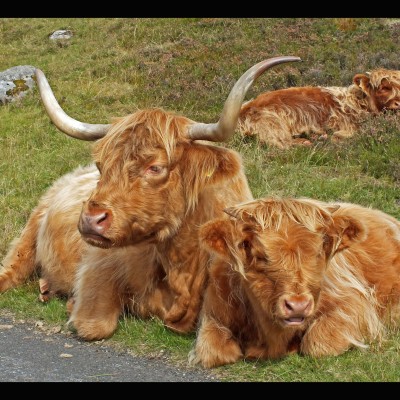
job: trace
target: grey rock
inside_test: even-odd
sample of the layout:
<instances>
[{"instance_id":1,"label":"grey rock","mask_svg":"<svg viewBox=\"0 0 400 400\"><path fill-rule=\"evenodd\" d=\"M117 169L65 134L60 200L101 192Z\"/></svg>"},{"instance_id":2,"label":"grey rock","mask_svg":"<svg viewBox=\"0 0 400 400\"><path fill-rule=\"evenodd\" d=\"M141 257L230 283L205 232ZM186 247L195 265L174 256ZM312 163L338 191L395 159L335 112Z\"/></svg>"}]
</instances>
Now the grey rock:
<instances>
[{"instance_id":1,"label":"grey rock","mask_svg":"<svg viewBox=\"0 0 400 400\"><path fill-rule=\"evenodd\" d=\"M32 66L28 65L23 65L21 66L16 66L8 69L0 73L0 103L4 104L9 102L14 101L23 97L35 86L35 82L33 78L36 68Z\"/></svg>"},{"instance_id":2,"label":"grey rock","mask_svg":"<svg viewBox=\"0 0 400 400\"><path fill-rule=\"evenodd\" d=\"M49 37L49 39L54 40L66 40L70 39L73 35L72 31L68 30L56 30L58 31L54 31Z\"/></svg>"}]
</instances>

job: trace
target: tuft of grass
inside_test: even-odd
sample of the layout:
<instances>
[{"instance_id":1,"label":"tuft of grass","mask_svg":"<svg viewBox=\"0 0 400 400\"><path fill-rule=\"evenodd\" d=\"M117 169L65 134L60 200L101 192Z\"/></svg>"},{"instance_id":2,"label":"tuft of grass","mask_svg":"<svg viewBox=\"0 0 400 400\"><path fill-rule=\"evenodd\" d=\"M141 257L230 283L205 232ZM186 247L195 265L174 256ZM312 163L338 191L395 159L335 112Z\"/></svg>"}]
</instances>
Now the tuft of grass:
<instances>
[{"instance_id":1,"label":"tuft of grass","mask_svg":"<svg viewBox=\"0 0 400 400\"><path fill-rule=\"evenodd\" d=\"M32 280L25 285L14 289L10 289L6 294L0 296L0 310L11 311L16 317L30 320L34 322L45 322L49 325L63 325L65 332L67 329L65 325L67 319L67 314L64 299L54 298L47 303L41 303L38 299L38 285L36 281Z\"/></svg>"},{"instance_id":2,"label":"tuft of grass","mask_svg":"<svg viewBox=\"0 0 400 400\"><path fill-rule=\"evenodd\" d=\"M148 107L160 107L180 113L200 122L216 122L226 97L237 78L250 66L266 58L279 55L301 56L303 62L277 66L261 76L249 91L247 100L264 91L293 86L322 85L349 85L354 74L380 67L400 69L399 51L399 19L366 18L124 18L1 18L0 26L0 71L18 65L33 65L43 70L64 110L75 119L92 123L108 123L114 118ZM284 151L259 145L256 138L243 138L236 134L226 145L240 152L254 196L279 195L348 201L374 207L400 218L400 168L398 160L400 141L398 115L388 113L367 119L359 135L343 143L319 142L308 148L294 148ZM13 238L18 236L41 195L57 178L76 167L90 162L91 143L75 140L60 133L47 118L36 89L17 102L0 106L0 228L2 232L0 259L4 257ZM230 381L306 382L341 381L399 381L398 372L399 333L393 330L381 347L373 344L367 351L353 350L340 356L315 359L295 355L278 361L241 362L211 370L219 379ZM194 341L194 334L183 336L169 331L156 319L140 320L126 314L121 318L116 334L106 342L126 348L137 354L166 359L181 366L187 366L187 355ZM65 333L67 317L64 299L55 299L47 304L39 303L37 280L33 279L22 286L0 295L0 312L10 311L19 317L62 327ZM48 39L50 34L59 29L71 30L74 36L61 46Z\"/></svg>"}]
</instances>

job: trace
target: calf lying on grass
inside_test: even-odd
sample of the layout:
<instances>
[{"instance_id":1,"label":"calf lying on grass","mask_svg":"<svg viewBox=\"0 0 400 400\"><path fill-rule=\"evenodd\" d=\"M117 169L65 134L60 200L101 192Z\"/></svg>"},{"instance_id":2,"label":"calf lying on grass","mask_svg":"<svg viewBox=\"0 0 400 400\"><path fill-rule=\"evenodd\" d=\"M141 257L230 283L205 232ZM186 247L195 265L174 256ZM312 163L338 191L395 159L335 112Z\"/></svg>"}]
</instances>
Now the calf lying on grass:
<instances>
[{"instance_id":1,"label":"calf lying on grass","mask_svg":"<svg viewBox=\"0 0 400 400\"><path fill-rule=\"evenodd\" d=\"M294 199L264 198L225 209L232 219L213 219L200 228L200 241L213 256L210 268L209 283L205 294L196 343L189 357L190 361L209 368L235 362L241 359L279 358L293 352L314 356L339 355L353 346L366 347L368 343L382 338L385 328L394 323L399 315L400 285L400 223L394 218L380 211L348 203L329 204L309 199Z\"/></svg>"},{"instance_id":2,"label":"calf lying on grass","mask_svg":"<svg viewBox=\"0 0 400 400\"><path fill-rule=\"evenodd\" d=\"M255 99L246 103L242 107L239 120L239 130L244 135L258 135L260 142L269 144L281 148L287 148L294 144L310 145L312 140L324 137L332 130L334 140L351 137L357 132L362 121L370 114L377 114L387 110L398 110L400 106L400 71L381 69L376 69L367 74L355 74L352 85L345 87L295 87L273 91L261 94Z\"/></svg>"}]
</instances>

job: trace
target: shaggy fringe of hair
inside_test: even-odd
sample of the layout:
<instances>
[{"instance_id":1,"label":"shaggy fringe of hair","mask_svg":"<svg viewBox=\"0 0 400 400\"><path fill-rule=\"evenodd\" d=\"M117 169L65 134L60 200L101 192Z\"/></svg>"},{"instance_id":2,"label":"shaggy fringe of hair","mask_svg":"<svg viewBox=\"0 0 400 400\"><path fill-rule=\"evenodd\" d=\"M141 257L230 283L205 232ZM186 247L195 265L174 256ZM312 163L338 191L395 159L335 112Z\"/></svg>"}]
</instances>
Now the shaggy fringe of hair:
<instances>
[{"instance_id":1,"label":"shaggy fringe of hair","mask_svg":"<svg viewBox=\"0 0 400 400\"><path fill-rule=\"evenodd\" d=\"M242 203L234 208L235 217L245 222L249 217L254 219L260 226L263 231L267 227L278 231L282 225L283 218L288 218L295 222L304 225L309 231L316 232L314 228L325 224L328 219L332 220L330 213L322 209L320 204L317 206L307 199L297 199L294 201L290 198L282 198L276 196L265 199L258 199Z\"/></svg>"},{"instance_id":2,"label":"shaggy fringe of hair","mask_svg":"<svg viewBox=\"0 0 400 400\"><path fill-rule=\"evenodd\" d=\"M126 162L125 157L121 160L121 151L131 150L126 145L127 140L126 136L134 132L137 126L142 125L148 129L149 138L159 140L164 148L170 161L178 140L185 140L184 134L192 121L182 116L172 113L167 112L159 108L150 109L140 110L134 113L124 117L116 119L106 136L98 141L94 149L95 155L99 158L108 160L112 164ZM132 137L131 141L133 146L138 138Z\"/></svg>"},{"instance_id":3,"label":"shaggy fringe of hair","mask_svg":"<svg viewBox=\"0 0 400 400\"><path fill-rule=\"evenodd\" d=\"M288 199L282 198L276 196L265 199L258 199L248 202L242 203L235 207L229 209L238 221L245 221L251 218L259 225L261 230L265 230L267 227L279 232L284 219L289 219L299 224L304 225L310 232L316 232L316 227L325 225L327 220L332 220L331 214L324 210L319 206L317 207L305 198L304 202L300 199L293 200L289 198ZM227 243L228 248L235 260L235 265L231 265L232 269L237 271L245 278L244 266L241 260L238 249Z\"/></svg>"}]
</instances>

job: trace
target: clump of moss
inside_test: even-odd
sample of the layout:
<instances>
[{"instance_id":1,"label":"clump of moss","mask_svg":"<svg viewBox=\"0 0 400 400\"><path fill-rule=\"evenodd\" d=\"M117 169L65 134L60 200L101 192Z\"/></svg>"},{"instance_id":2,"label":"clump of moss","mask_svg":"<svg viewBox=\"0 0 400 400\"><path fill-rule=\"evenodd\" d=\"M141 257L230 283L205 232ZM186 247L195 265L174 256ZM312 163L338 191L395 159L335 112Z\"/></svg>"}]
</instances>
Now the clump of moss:
<instances>
[{"instance_id":1,"label":"clump of moss","mask_svg":"<svg viewBox=\"0 0 400 400\"><path fill-rule=\"evenodd\" d=\"M6 95L9 96L15 97L19 95L22 92L29 90L29 87L24 79L18 79L13 81L15 87L6 91Z\"/></svg>"}]
</instances>

